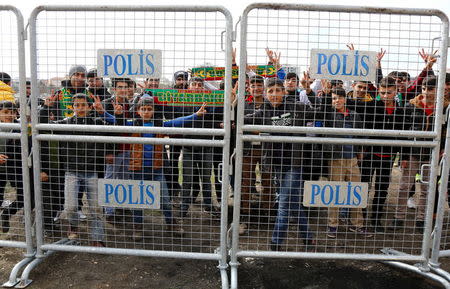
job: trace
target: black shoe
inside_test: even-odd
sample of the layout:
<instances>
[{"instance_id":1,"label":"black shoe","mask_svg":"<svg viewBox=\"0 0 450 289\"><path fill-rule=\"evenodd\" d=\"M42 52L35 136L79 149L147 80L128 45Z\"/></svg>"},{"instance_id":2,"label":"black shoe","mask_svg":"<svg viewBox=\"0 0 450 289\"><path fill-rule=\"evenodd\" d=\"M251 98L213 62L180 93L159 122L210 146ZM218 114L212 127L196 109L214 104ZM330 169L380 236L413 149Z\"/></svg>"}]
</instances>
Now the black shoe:
<instances>
[{"instance_id":1,"label":"black shoe","mask_svg":"<svg viewBox=\"0 0 450 289\"><path fill-rule=\"evenodd\" d=\"M282 249L281 244L279 244L271 242L270 245L270 250L273 251L282 251Z\"/></svg>"},{"instance_id":2,"label":"black shoe","mask_svg":"<svg viewBox=\"0 0 450 289\"><path fill-rule=\"evenodd\" d=\"M7 214L3 213L1 216L2 232L4 233L8 233L10 228L10 224L9 219L10 221L10 216Z\"/></svg>"},{"instance_id":3,"label":"black shoe","mask_svg":"<svg viewBox=\"0 0 450 289\"><path fill-rule=\"evenodd\" d=\"M395 219L390 227L391 230L396 230L400 229L404 227L404 220L396 219Z\"/></svg>"},{"instance_id":4,"label":"black shoe","mask_svg":"<svg viewBox=\"0 0 450 289\"><path fill-rule=\"evenodd\" d=\"M384 233L385 231L385 230L383 226L380 221L376 219L372 219L371 221L373 228L374 226L374 231L380 233Z\"/></svg>"},{"instance_id":5,"label":"black shoe","mask_svg":"<svg viewBox=\"0 0 450 289\"><path fill-rule=\"evenodd\" d=\"M423 233L424 229L424 221L416 221L416 226L417 230L421 233Z\"/></svg>"},{"instance_id":6,"label":"black shoe","mask_svg":"<svg viewBox=\"0 0 450 289\"><path fill-rule=\"evenodd\" d=\"M214 218L220 218L221 216L220 210L219 210L215 207L207 207L206 206L205 211L208 213Z\"/></svg>"}]
</instances>

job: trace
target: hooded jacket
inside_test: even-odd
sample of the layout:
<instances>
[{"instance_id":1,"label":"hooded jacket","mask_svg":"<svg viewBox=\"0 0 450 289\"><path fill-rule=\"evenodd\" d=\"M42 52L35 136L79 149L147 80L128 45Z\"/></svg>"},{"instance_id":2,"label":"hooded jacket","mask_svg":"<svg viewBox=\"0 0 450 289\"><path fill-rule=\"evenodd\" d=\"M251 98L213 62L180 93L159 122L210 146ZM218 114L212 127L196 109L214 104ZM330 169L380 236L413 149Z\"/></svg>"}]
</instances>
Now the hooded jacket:
<instances>
[{"instance_id":1,"label":"hooded jacket","mask_svg":"<svg viewBox=\"0 0 450 289\"><path fill-rule=\"evenodd\" d=\"M244 120L245 124L276 126L306 126L307 121L312 120L313 113L310 107L296 101L295 96L286 96L281 104L275 107L268 101L264 102L260 109L251 114L245 115ZM290 170L292 166L298 167L302 165L302 161L303 145L298 143L293 143L263 142L263 170L270 171L272 166L280 168L282 170ZM294 134L286 133L272 133L269 135L278 136L291 136Z\"/></svg>"},{"instance_id":2,"label":"hooded jacket","mask_svg":"<svg viewBox=\"0 0 450 289\"><path fill-rule=\"evenodd\" d=\"M15 103L15 98L14 93L15 93L11 86L8 85L2 81L0 81L0 101L7 101Z\"/></svg>"}]
</instances>

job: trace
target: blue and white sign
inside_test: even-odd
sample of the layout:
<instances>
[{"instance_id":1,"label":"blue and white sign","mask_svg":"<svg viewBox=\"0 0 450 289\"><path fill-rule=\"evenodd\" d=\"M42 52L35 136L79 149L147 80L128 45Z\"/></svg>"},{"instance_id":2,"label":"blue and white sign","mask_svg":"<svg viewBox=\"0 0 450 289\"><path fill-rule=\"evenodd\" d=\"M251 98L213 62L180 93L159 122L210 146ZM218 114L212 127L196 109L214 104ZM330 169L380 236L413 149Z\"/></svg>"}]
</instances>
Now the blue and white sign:
<instances>
[{"instance_id":1,"label":"blue and white sign","mask_svg":"<svg viewBox=\"0 0 450 289\"><path fill-rule=\"evenodd\" d=\"M304 181L304 188L303 205L306 207L331 207L354 208L366 208L368 200L368 183L354 182L317 181Z\"/></svg>"},{"instance_id":2,"label":"blue and white sign","mask_svg":"<svg viewBox=\"0 0 450 289\"><path fill-rule=\"evenodd\" d=\"M311 55L310 74L312 78L321 79L352 81L356 80L365 81L376 81L376 58L377 52L353 50L340 50L318 49L311 49Z\"/></svg>"},{"instance_id":3,"label":"blue and white sign","mask_svg":"<svg viewBox=\"0 0 450 289\"><path fill-rule=\"evenodd\" d=\"M98 75L104 77L123 77L134 78L138 77L145 78L149 77L154 78L161 78L162 60L162 54L161 50L125 49L120 50L116 49L99 49L97 52L97 67Z\"/></svg>"},{"instance_id":4,"label":"blue and white sign","mask_svg":"<svg viewBox=\"0 0 450 289\"><path fill-rule=\"evenodd\" d=\"M106 179L98 179L98 202L100 206L112 207L131 208L154 209L160 209L160 183L152 181L134 180Z\"/></svg>"}]
</instances>

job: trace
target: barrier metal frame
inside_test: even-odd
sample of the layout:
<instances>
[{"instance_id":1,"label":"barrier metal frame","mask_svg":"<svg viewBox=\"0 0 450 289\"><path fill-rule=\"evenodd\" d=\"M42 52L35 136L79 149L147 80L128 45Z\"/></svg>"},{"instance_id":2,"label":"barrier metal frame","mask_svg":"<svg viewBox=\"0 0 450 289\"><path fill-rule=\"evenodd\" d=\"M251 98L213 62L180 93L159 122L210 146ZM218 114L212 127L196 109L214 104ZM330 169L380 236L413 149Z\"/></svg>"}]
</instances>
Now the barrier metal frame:
<instances>
[{"instance_id":1,"label":"barrier metal frame","mask_svg":"<svg viewBox=\"0 0 450 289\"><path fill-rule=\"evenodd\" d=\"M231 84L231 59L233 35L233 25L231 13L225 8L221 6L173 6L165 5L143 6L115 6L111 5L93 6L80 6L51 5L35 7L29 19L30 31L30 55L32 94L32 124L34 163L34 173L36 180L35 186L36 192L35 196L36 204L36 241L37 245L36 258L27 268L27 274L47 256L55 251L78 252L121 255L212 260L217 260L221 276L222 288L229 288L227 269L227 217L227 202L221 202L220 237L220 246L215 253L204 253L182 252L112 248L103 248L84 246L72 246L68 239L63 239L59 242L51 244L44 244L43 227L43 213L41 183L39 178L40 164L40 140L58 140L63 141L69 139L78 142L138 143L159 144L172 144L194 146L224 147L223 157L222 184L223 199L227 200L229 182L228 178L229 166L230 120L230 94L232 89ZM200 135L222 135L224 140L213 140L207 141L203 140L167 139L136 139L124 137L106 137L100 136L92 137L39 134L40 130L49 129L56 130L65 129L82 130L87 128L78 126L38 124L38 118L37 103L39 95L37 77L37 45L36 41L37 35L36 24L39 13L45 11L80 11L85 12L90 11L125 12L129 11L150 12L217 12L224 15L226 24L225 38L222 34L222 50L225 54L225 84L224 129L204 129L186 130L182 129L183 133L190 132ZM165 134L176 134L181 132L179 128L157 128L126 128L127 131L153 133L158 133L163 129ZM95 129L99 131L118 132L124 131L123 127L113 127L89 126L89 129Z\"/></svg>"},{"instance_id":2,"label":"barrier metal frame","mask_svg":"<svg viewBox=\"0 0 450 289\"><path fill-rule=\"evenodd\" d=\"M435 199L434 192L436 185L437 173L439 169L439 151L443 103L449 29L448 17L441 10L425 9L414 9L386 8L350 6L255 3L246 7L241 18L239 78L239 87L245 87L245 68L247 64L247 40L248 14L255 9L311 11L338 12L350 12L361 13L436 16L442 20L442 39L440 48L439 75L435 124L433 132L396 131L386 132L379 130L368 131L352 129L346 129L285 127L281 128L277 127L244 125L243 119L244 97L244 90L239 90L238 105L236 151L236 164L243 164L243 141L250 141L291 142L306 143L337 143L344 144L405 146L428 147L433 148L431 163L431 172L427 202L424 231L420 256L409 255L387 249L382 250L382 254L317 253L303 252L280 252L243 250L239 250L239 232L242 166L237 165L235 175L235 187L232 234L232 246L230 252L231 280L231 289L238 288L238 257L300 258L317 259L351 259L379 261L383 261L389 264L418 273L442 284L446 288L450 288L450 283L444 278L429 272L428 262L430 257L433 207ZM372 140L352 140L341 138L282 137L268 136L244 135L243 132L268 132L273 131L295 133L304 133L307 128L308 133L371 136ZM398 141L394 144L385 140L377 140L373 137L387 136L392 134L401 135L407 137L417 137L429 139L426 141ZM421 262L414 266L402 263L397 261Z\"/></svg>"},{"instance_id":3,"label":"barrier metal frame","mask_svg":"<svg viewBox=\"0 0 450 289\"><path fill-rule=\"evenodd\" d=\"M20 109L20 124L0 124L0 127L4 128L20 130L20 133L3 133L1 138L9 138L20 139L21 143L21 159L23 179L24 206L25 234L25 242L21 241L12 241L0 240L0 247L8 247L23 248L27 250L24 255L24 259L17 263L12 270L8 281L1 286L6 287L15 287L19 282L23 282L24 278L17 278L18 275L22 268L34 259L35 253L35 245L33 241L33 229L31 212L30 191L30 177L29 170L31 163L29 159L28 144L28 123L25 109ZM20 107L27 107L26 90L26 81L25 48L26 32L24 29L24 19L21 13L16 7L9 5L0 5L0 11L11 11L17 17L17 40L19 83L19 91Z\"/></svg>"}]
</instances>

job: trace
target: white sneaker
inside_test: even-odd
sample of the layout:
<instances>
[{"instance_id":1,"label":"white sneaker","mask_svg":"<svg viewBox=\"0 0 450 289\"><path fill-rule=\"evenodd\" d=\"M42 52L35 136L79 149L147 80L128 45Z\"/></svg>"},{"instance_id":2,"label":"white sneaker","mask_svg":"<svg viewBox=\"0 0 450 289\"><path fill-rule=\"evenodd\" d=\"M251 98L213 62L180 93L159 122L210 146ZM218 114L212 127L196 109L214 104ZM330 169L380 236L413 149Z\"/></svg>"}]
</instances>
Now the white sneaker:
<instances>
[{"instance_id":1,"label":"white sneaker","mask_svg":"<svg viewBox=\"0 0 450 289\"><path fill-rule=\"evenodd\" d=\"M410 197L407 201L407 204L408 208L415 209L416 207L416 205L414 197Z\"/></svg>"},{"instance_id":2,"label":"white sneaker","mask_svg":"<svg viewBox=\"0 0 450 289\"><path fill-rule=\"evenodd\" d=\"M87 217L81 210L77 212L78 214L78 216L81 221L85 221L87 218Z\"/></svg>"},{"instance_id":3,"label":"white sneaker","mask_svg":"<svg viewBox=\"0 0 450 289\"><path fill-rule=\"evenodd\" d=\"M245 223L240 223L239 226L239 235L242 235L246 233L247 231L247 224Z\"/></svg>"}]
</instances>

